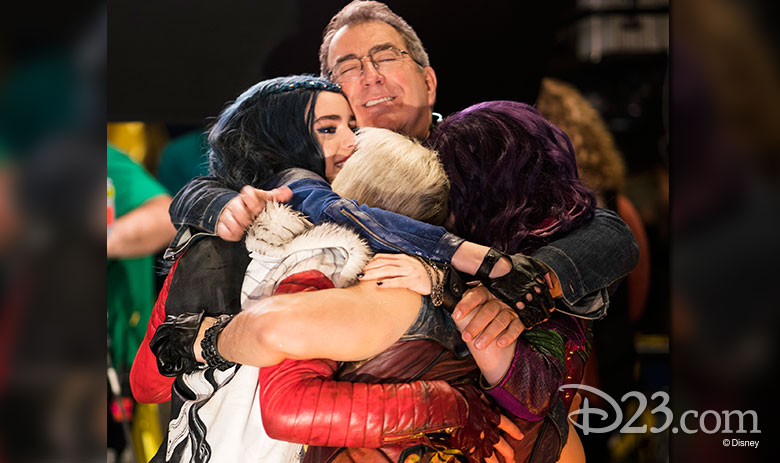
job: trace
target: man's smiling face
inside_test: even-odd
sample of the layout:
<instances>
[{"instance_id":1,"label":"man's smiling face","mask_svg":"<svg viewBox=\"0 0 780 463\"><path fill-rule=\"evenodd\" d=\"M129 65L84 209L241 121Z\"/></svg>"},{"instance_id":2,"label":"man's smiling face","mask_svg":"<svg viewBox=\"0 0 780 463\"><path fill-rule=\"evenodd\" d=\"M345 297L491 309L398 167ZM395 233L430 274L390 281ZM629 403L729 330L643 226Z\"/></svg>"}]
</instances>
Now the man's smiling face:
<instances>
[{"instance_id":1,"label":"man's smiling face","mask_svg":"<svg viewBox=\"0 0 780 463\"><path fill-rule=\"evenodd\" d=\"M404 55L403 62L395 71L379 74L368 58L363 59L363 71L359 78L350 82L340 83L352 106L359 127L376 127L390 129L420 139L426 139L431 122L431 109L435 100L436 88L436 78L432 67L421 68L409 55ZM383 22L373 21L343 27L335 35L329 47L328 65L331 70L336 62L346 57L363 58L378 47L390 45L401 50L407 51L404 41L398 32L391 26Z\"/></svg>"}]
</instances>

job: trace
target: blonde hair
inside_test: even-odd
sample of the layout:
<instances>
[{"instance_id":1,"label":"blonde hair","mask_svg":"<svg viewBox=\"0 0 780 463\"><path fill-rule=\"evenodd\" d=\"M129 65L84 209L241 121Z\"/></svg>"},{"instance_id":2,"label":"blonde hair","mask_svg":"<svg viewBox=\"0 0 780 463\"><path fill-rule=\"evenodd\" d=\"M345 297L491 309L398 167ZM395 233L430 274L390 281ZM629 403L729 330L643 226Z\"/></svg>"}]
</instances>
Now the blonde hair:
<instances>
[{"instance_id":1,"label":"blonde hair","mask_svg":"<svg viewBox=\"0 0 780 463\"><path fill-rule=\"evenodd\" d=\"M579 176L584 183L599 194L609 191L621 191L623 187L626 167L622 156L617 148L613 137L599 113L574 86L553 78L543 78L536 107L542 115L568 135L575 149L575 154Z\"/></svg>"},{"instance_id":2,"label":"blonde hair","mask_svg":"<svg viewBox=\"0 0 780 463\"><path fill-rule=\"evenodd\" d=\"M367 205L402 214L417 220L440 225L445 221L448 213L449 181L437 153L423 146L417 141L389 130L377 128L362 128L357 134L357 150L346 162L332 183L333 190L343 197L350 198Z\"/></svg>"}]
</instances>

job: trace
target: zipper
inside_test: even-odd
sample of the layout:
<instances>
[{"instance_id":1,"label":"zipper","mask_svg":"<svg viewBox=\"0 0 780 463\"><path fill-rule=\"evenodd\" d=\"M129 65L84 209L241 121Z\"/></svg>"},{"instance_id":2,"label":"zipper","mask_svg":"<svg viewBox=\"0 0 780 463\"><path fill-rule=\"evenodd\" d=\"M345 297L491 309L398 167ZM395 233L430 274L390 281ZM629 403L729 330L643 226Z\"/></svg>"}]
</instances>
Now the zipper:
<instances>
[{"instance_id":1,"label":"zipper","mask_svg":"<svg viewBox=\"0 0 780 463\"><path fill-rule=\"evenodd\" d=\"M200 232L190 236L185 242L177 247L176 250L170 251L166 251L163 257L166 260L176 257L182 253L188 246L191 241L197 237L204 235L207 236L219 236L216 234L208 233L204 232Z\"/></svg>"},{"instance_id":2,"label":"zipper","mask_svg":"<svg viewBox=\"0 0 780 463\"><path fill-rule=\"evenodd\" d=\"M401 248L383 239L377 235L373 232L366 226L356 217L351 213L346 210L345 208L340 209L341 213L347 216L356 223L366 232L376 239L378 241L382 242L388 246L393 248L404 254L409 254Z\"/></svg>"}]
</instances>

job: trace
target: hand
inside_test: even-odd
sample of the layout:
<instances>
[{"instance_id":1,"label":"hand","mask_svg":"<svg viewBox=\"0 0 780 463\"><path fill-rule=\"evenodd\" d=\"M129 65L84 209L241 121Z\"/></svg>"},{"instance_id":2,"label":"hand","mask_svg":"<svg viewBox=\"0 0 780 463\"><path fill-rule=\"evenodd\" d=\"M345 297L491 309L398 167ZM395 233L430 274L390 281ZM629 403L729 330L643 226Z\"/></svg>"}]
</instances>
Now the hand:
<instances>
[{"instance_id":1,"label":"hand","mask_svg":"<svg viewBox=\"0 0 780 463\"><path fill-rule=\"evenodd\" d=\"M514 462L514 450L510 444L502 437L498 441L494 446L496 453L485 459L485 463L499 463L499 461L510 462ZM501 415L498 427L502 432L507 434L516 440L521 440L524 436L515 423L510 420L503 415ZM499 460L497 454L502 456L503 460Z\"/></svg>"},{"instance_id":2,"label":"hand","mask_svg":"<svg viewBox=\"0 0 780 463\"><path fill-rule=\"evenodd\" d=\"M525 329L517 314L513 309L490 293L484 286L478 286L467 291L461 300L456 306L452 316L462 334L462 338L465 343L474 340L474 346L478 349L483 349L496 339L498 347L504 347L515 341Z\"/></svg>"},{"instance_id":3,"label":"hand","mask_svg":"<svg viewBox=\"0 0 780 463\"><path fill-rule=\"evenodd\" d=\"M378 280L377 284L384 288L401 288L408 289L422 295L431 295L431 281L425 268L421 262L415 258L404 254L377 254L368 262L363 271L363 276L359 277L361 281L372 280Z\"/></svg>"},{"instance_id":4,"label":"hand","mask_svg":"<svg viewBox=\"0 0 780 463\"><path fill-rule=\"evenodd\" d=\"M202 359L195 359L192 347L193 339L197 338L203 317L203 312L196 312L192 313L184 313L177 315L167 315L164 321L158 326L149 342L149 348L156 358L159 372L163 375L171 377L192 371L198 367L197 362Z\"/></svg>"},{"instance_id":5,"label":"hand","mask_svg":"<svg viewBox=\"0 0 780 463\"><path fill-rule=\"evenodd\" d=\"M227 203L219 217L216 230L219 237L227 241L238 241L242 239L246 229L254 220L258 214L264 210L266 202L273 200L280 202L289 201L292 197L292 192L287 186L268 191L257 189L247 185L242 188L238 195Z\"/></svg>"},{"instance_id":6,"label":"hand","mask_svg":"<svg viewBox=\"0 0 780 463\"><path fill-rule=\"evenodd\" d=\"M551 280L549 276L550 270L546 265L532 257L521 254L508 255L492 248L483 260L483 266L491 263L489 259L498 256L510 258L512 267L508 274L497 277L480 277L483 284L495 295L508 304L516 306L518 310L517 314L525 326L530 328L549 319L551 312L556 309L550 289ZM485 270L479 270L484 274Z\"/></svg>"}]
</instances>

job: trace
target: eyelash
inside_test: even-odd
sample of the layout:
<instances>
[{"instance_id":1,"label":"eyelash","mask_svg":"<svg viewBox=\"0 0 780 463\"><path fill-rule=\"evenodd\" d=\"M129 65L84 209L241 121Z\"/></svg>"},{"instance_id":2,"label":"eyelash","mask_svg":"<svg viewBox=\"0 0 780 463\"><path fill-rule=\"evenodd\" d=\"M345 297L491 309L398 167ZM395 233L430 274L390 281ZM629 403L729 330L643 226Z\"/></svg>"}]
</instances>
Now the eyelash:
<instances>
[{"instance_id":1,"label":"eyelash","mask_svg":"<svg viewBox=\"0 0 780 463\"><path fill-rule=\"evenodd\" d=\"M317 132L323 134L335 134L335 133L337 129L335 126L327 126L325 127L321 127L316 129ZM349 127L349 128L353 133L357 132L358 128L356 127Z\"/></svg>"}]
</instances>

